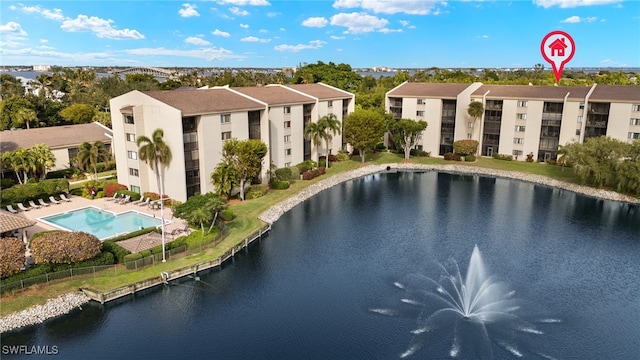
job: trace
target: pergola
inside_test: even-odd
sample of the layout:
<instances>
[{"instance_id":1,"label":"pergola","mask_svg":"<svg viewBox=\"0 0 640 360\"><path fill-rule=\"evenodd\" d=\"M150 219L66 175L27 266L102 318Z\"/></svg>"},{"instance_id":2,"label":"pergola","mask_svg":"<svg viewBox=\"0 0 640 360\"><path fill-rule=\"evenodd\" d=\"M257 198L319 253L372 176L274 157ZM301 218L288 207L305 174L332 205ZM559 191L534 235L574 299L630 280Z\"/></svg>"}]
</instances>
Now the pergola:
<instances>
[{"instance_id":1,"label":"pergola","mask_svg":"<svg viewBox=\"0 0 640 360\"><path fill-rule=\"evenodd\" d=\"M5 211L0 211L0 232L4 237L7 234L11 234L19 230L22 230L36 224L36 220L31 220L18 215L14 215ZM24 232L23 237L24 239Z\"/></svg>"}]
</instances>

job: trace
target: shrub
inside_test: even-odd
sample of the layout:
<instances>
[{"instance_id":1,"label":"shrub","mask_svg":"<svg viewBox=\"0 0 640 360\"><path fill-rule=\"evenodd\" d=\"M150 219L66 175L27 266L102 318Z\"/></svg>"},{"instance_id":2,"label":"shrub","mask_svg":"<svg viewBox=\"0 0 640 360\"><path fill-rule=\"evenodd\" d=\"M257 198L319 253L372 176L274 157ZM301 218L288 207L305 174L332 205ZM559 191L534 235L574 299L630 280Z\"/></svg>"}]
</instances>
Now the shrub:
<instances>
[{"instance_id":1,"label":"shrub","mask_svg":"<svg viewBox=\"0 0 640 360\"><path fill-rule=\"evenodd\" d=\"M14 185L13 187L2 190L2 205L19 203L20 202L24 203L30 200L38 201L36 200L40 198L45 199L52 195L69 192L69 182L65 179L48 179L35 183L31 183Z\"/></svg>"},{"instance_id":2,"label":"shrub","mask_svg":"<svg viewBox=\"0 0 640 360\"><path fill-rule=\"evenodd\" d=\"M449 153L445 153L444 156L444 160L457 161L461 161L462 159L460 155L459 154Z\"/></svg>"},{"instance_id":3,"label":"shrub","mask_svg":"<svg viewBox=\"0 0 640 360\"><path fill-rule=\"evenodd\" d=\"M350 156L348 152L344 152L340 151L336 156L336 161L345 161L350 160L351 157Z\"/></svg>"},{"instance_id":4,"label":"shrub","mask_svg":"<svg viewBox=\"0 0 640 360\"><path fill-rule=\"evenodd\" d=\"M107 241L103 241L103 252L108 252L112 253L118 263L124 263L124 259L126 255L131 254L132 253L128 250L120 246L115 242L111 240Z\"/></svg>"},{"instance_id":5,"label":"shrub","mask_svg":"<svg viewBox=\"0 0 640 360\"><path fill-rule=\"evenodd\" d=\"M234 217L235 217L232 210L228 208L220 212L220 217L221 217L223 221L230 221L234 219Z\"/></svg>"},{"instance_id":6,"label":"shrub","mask_svg":"<svg viewBox=\"0 0 640 360\"><path fill-rule=\"evenodd\" d=\"M135 192L128 190L119 190L118 193L121 194L125 196L130 196L130 201L136 201L140 199L141 197L141 195Z\"/></svg>"},{"instance_id":7,"label":"shrub","mask_svg":"<svg viewBox=\"0 0 640 360\"><path fill-rule=\"evenodd\" d=\"M493 158L496 159L500 160L511 161L513 160L513 156L512 155L508 155L495 153L494 155L493 153Z\"/></svg>"},{"instance_id":8,"label":"shrub","mask_svg":"<svg viewBox=\"0 0 640 360\"><path fill-rule=\"evenodd\" d=\"M453 143L454 152L462 156L467 155L475 155L479 146L479 142L475 140L458 140Z\"/></svg>"},{"instance_id":9,"label":"shrub","mask_svg":"<svg viewBox=\"0 0 640 360\"><path fill-rule=\"evenodd\" d=\"M267 194L268 190L269 189L264 186L258 185L251 185L248 190L245 191L245 199L255 199L263 196Z\"/></svg>"},{"instance_id":10,"label":"shrub","mask_svg":"<svg viewBox=\"0 0 640 360\"><path fill-rule=\"evenodd\" d=\"M13 179L7 178L3 178L1 179L0 180L0 188L5 189L9 188L15 185L15 181Z\"/></svg>"},{"instance_id":11,"label":"shrub","mask_svg":"<svg viewBox=\"0 0 640 360\"><path fill-rule=\"evenodd\" d=\"M93 235L82 232L51 231L44 234L31 241L31 249L34 260L37 264L46 263L51 263L55 264L62 263L72 263L92 258L101 252L102 244L98 238Z\"/></svg>"},{"instance_id":12,"label":"shrub","mask_svg":"<svg viewBox=\"0 0 640 360\"><path fill-rule=\"evenodd\" d=\"M113 197L116 192L123 190L127 190L129 188L125 185L113 182L111 182L106 184L105 185L104 187L105 197Z\"/></svg>"},{"instance_id":13,"label":"shrub","mask_svg":"<svg viewBox=\"0 0 640 360\"><path fill-rule=\"evenodd\" d=\"M546 164L549 165L555 165L557 164L556 160L550 159L546 161Z\"/></svg>"},{"instance_id":14,"label":"shrub","mask_svg":"<svg viewBox=\"0 0 640 360\"><path fill-rule=\"evenodd\" d=\"M290 186L290 182L288 181L283 181L273 180L275 181L271 181L270 186L272 189L279 190L284 190L289 188Z\"/></svg>"},{"instance_id":15,"label":"shrub","mask_svg":"<svg viewBox=\"0 0 640 360\"><path fill-rule=\"evenodd\" d=\"M472 162L476 161L476 157L477 156L473 155L470 154L465 156L465 161L468 162Z\"/></svg>"},{"instance_id":16,"label":"shrub","mask_svg":"<svg viewBox=\"0 0 640 360\"><path fill-rule=\"evenodd\" d=\"M286 167L288 168L279 168L275 170L275 176L276 180L282 181L285 180L290 180L292 177L292 172L291 168Z\"/></svg>"},{"instance_id":17,"label":"shrub","mask_svg":"<svg viewBox=\"0 0 640 360\"><path fill-rule=\"evenodd\" d=\"M383 144L385 143L379 143L377 144L376 145L374 151L384 151L388 148Z\"/></svg>"},{"instance_id":18,"label":"shrub","mask_svg":"<svg viewBox=\"0 0 640 360\"><path fill-rule=\"evenodd\" d=\"M20 271L25 263L25 246L22 240L15 237L5 237L0 239L0 278L4 278Z\"/></svg>"},{"instance_id":19,"label":"shrub","mask_svg":"<svg viewBox=\"0 0 640 360\"><path fill-rule=\"evenodd\" d=\"M315 176L314 172L308 170L303 173L303 180L310 180L314 178Z\"/></svg>"},{"instance_id":20,"label":"shrub","mask_svg":"<svg viewBox=\"0 0 640 360\"><path fill-rule=\"evenodd\" d=\"M299 172L303 174L307 171L309 170L309 168L307 164L303 162L295 166L295 167L299 169Z\"/></svg>"},{"instance_id":21,"label":"shrub","mask_svg":"<svg viewBox=\"0 0 640 360\"><path fill-rule=\"evenodd\" d=\"M63 179L61 178L68 179L74 176L74 169L72 168L66 168L68 169L57 170L48 172L46 175L46 179Z\"/></svg>"},{"instance_id":22,"label":"shrub","mask_svg":"<svg viewBox=\"0 0 640 360\"><path fill-rule=\"evenodd\" d=\"M319 175L324 175L326 172L326 168L323 166L320 167L319 166L317 170Z\"/></svg>"},{"instance_id":23,"label":"shrub","mask_svg":"<svg viewBox=\"0 0 640 360\"><path fill-rule=\"evenodd\" d=\"M328 156L330 162L337 162L338 160L336 156L337 155L331 154L330 153L329 158Z\"/></svg>"},{"instance_id":24,"label":"shrub","mask_svg":"<svg viewBox=\"0 0 640 360\"><path fill-rule=\"evenodd\" d=\"M319 158L318 167L326 167L326 160L324 157L320 159Z\"/></svg>"},{"instance_id":25,"label":"shrub","mask_svg":"<svg viewBox=\"0 0 640 360\"><path fill-rule=\"evenodd\" d=\"M534 154L532 153L530 153L525 156L527 156L526 161L527 162L534 162Z\"/></svg>"},{"instance_id":26,"label":"shrub","mask_svg":"<svg viewBox=\"0 0 640 360\"><path fill-rule=\"evenodd\" d=\"M415 148L410 150L410 155L412 156L425 157L429 157L430 155L430 153L420 149L415 149ZM401 153L404 154L404 150L402 150Z\"/></svg>"},{"instance_id":27,"label":"shrub","mask_svg":"<svg viewBox=\"0 0 640 360\"><path fill-rule=\"evenodd\" d=\"M293 167L289 167L289 168L291 172L291 176L289 180L299 180L300 178L300 170L295 166L291 166Z\"/></svg>"}]
</instances>

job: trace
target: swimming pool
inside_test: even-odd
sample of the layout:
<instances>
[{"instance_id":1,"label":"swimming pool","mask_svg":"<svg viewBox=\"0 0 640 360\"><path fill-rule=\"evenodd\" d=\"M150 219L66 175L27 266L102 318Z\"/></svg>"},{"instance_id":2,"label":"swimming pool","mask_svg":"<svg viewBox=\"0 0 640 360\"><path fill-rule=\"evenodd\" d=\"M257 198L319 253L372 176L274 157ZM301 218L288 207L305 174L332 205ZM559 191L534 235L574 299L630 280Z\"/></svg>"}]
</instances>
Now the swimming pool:
<instances>
[{"instance_id":1,"label":"swimming pool","mask_svg":"<svg viewBox=\"0 0 640 360\"><path fill-rule=\"evenodd\" d=\"M40 218L38 220L60 229L71 231L81 231L95 235L98 239L103 240L126 233L149 227L161 225L161 220L157 218L135 211L129 211L116 214L106 210L94 207L86 207L63 213Z\"/></svg>"}]
</instances>

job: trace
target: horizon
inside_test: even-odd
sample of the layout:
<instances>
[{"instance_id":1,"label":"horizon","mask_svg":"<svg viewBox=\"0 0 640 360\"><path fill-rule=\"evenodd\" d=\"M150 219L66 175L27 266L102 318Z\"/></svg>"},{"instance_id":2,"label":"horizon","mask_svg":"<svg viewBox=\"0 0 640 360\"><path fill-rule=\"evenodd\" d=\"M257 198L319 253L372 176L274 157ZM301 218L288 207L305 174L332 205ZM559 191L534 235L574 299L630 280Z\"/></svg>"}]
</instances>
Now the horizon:
<instances>
[{"instance_id":1,"label":"horizon","mask_svg":"<svg viewBox=\"0 0 640 360\"><path fill-rule=\"evenodd\" d=\"M0 66L22 66L13 64L52 65L64 67L259 68L289 68L318 61L349 64L355 69L381 67L396 69L463 68L527 69L538 63L550 67L540 54L540 44L545 34L555 30L565 31L576 40L576 54L566 68L640 68L640 2L625 0L438 1L434 0L332 0L323 1L241 0L124 2L100 0L91 2L59 1L10 0L0 3ZM148 12L154 16L140 17Z\"/></svg>"}]
</instances>

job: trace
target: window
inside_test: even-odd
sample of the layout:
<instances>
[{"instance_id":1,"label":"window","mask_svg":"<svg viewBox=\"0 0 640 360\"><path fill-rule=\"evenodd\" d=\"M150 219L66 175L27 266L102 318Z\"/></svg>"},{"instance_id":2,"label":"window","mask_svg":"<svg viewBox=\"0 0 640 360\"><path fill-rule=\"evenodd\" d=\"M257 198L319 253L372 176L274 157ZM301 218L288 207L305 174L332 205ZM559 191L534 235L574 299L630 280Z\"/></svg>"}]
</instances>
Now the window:
<instances>
[{"instance_id":1,"label":"window","mask_svg":"<svg viewBox=\"0 0 640 360\"><path fill-rule=\"evenodd\" d=\"M291 135L284 135L284 142L286 143L291 142Z\"/></svg>"},{"instance_id":2,"label":"window","mask_svg":"<svg viewBox=\"0 0 640 360\"><path fill-rule=\"evenodd\" d=\"M222 141L231 139L231 131L227 131L229 132L222 132L221 137Z\"/></svg>"},{"instance_id":3,"label":"window","mask_svg":"<svg viewBox=\"0 0 640 360\"><path fill-rule=\"evenodd\" d=\"M134 142L136 141L135 136L135 134L131 133L126 133L126 140L130 142Z\"/></svg>"},{"instance_id":4,"label":"window","mask_svg":"<svg viewBox=\"0 0 640 360\"><path fill-rule=\"evenodd\" d=\"M577 122L580 123L584 122L583 121L583 116L578 116L577 118Z\"/></svg>"},{"instance_id":5,"label":"window","mask_svg":"<svg viewBox=\"0 0 640 360\"><path fill-rule=\"evenodd\" d=\"M140 188L139 186L131 185L130 187L133 192L140 194Z\"/></svg>"},{"instance_id":6,"label":"window","mask_svg":"<svg viewBox=\"0 0 640 360\"><path fill-rule=\"evenodd\" d=\"M292 152L291 153L291 148L287 148L286 150L285 148L285 156L290 156Z\"/></svg>"},{"instance_id":7,"label":"window","mask_svg":"<svg viewBox=\"0 0 640 360\"><path fill-rule=\"evenodd\" d=\"M472 122L468 122L468 128L473 128L474 127L474 123Z\"/></svg>"},{"instance_id":8,"label":"window","mask_svg":"<svg viewBox=\"0 0 640 360\"><path fill-rule=\"evenodd\" d=\"M329 105L326 105L330 108L333 107L333 102L334 101L330 100L326 103Z\"/></svg>"},{"instance_id":9,"label":"window","mask_svg":"<svg viewBox=\"0 0 640 360\"><path fill-rule=\"evenodd\" d=\"M516 116L517 119L520 120L526 120L527 116L527 114L525 113L517 113Z\"/></svg>"},{"instance_id":10,"label":"window","mask_svg":"<svg viewBox=\"0 0 640 360\"><path fill-rule=\"evenodd\" d=\"M137 156L137 152L133 151L127 151L127 155L129 159L137 160L138 158Z\"/></svg>"},{"instance_id":11,"label":"window","mask_svg":"<svg viewBox=\"0 0 640 360\"><path fill-rule=\"evenodd\" d=\"M632 105L632 111L636 112L640 112L640 104L636 104Z\"/></svg>"},{"instance_id":12,"label":"window","mask_svg":"<svg viewBox=\"0 0 640 360\"><path fill-rule=\"evenodd\" d=\"M291 112L291 107L289 106L285 106L284 109L284 114L290 114Z\"/></svg>"},{"instance_id":13,"label":"window","mask_svg":"<svg viewBox=\"0 0 640 360\"><path fill-rule=\"evenodd\" d=\"M422 105L425 104L425 99L419 98L421 99L417 99L417 103L418 105Z\"/></svg>"},{"instance_id":14,"label":"window","mask_svg":"<svg viewBox=\"0 0 640 360\"><path fill-rule=\"evenodd\" d=\"M285 169L287 167L289 167L291 166L291 162L286 162L284 165Z\"/></svg>"},{"instance_id":15,"label":"window","mask_svg":"<svg viewBox=\"0 0 640 360\"><path fill-rule=\"evenodd\" d=\"M580 136L581 134L581 129L576 129L576 136Z\"/></svg>"},{"instance_id":16,"label":"window","mask_svg":"<svg viewBox=\"0 0 640 360\"><path fill-rule=\"evenodd\" d=\"M470 133L467 134L467 139L471 140L472 138L472 134Z\"/></svg>"},{"instance_id":17,"label":"window","mask_svg":"<svg viewBox=\"0 0 640 360\"><path fill-rule=\"evenodd\" d=\"M629 132L628 134L628 138L631 139L640 139L640 133Z\"/></svg>"},{"instance_id":18,"label":"window","mask_svg":"<svg viewBox=\"0 0 640 360\"><path fill-rule=\"evenodd\" d=\"M514 144L523 144L524 142L524 138L514 138Z\"/></svg>"},{"instance_id":19,"label":"window","mask_svg":"<svg viewBox=\"0 0 640 360\"><path fill-rule=\"evenodd\" d=\"M221 124L230 123L231 121L231 115L229 114L221 114L220 117Z\"/></svg>"},{"instance_id":20,"label":"window","mask_svg":"<svg viewBox=\"0 0 640 360\"><path fill-rule=\"evenodd\" d=\"M284 128L291 128L291 121L284 121Z\"/></svg>"},{"instance_id":21,"label":"window","mask_svg":"<svg viewBox=\"0 0 640 360\"><path fill-rule=\"evenodd\" d=\"M124 122L127 124L135 124L133 115L129 114L125 115L124 116Z\"/></svg>"},{"instance_id":22,"label":"window","mask_svg":"<svg viewBox=\"0 0 640 360\"><path fill-rule=\"evenodd\" d=\"M416 114L417 117L424 117L424 111L417 111Z\"/></svg>"},{"instance_id":23,"label":"window","mask_svg":"<svg viewBox=\"0 0 640 360\"><path fill-rule=\"evenodd\" d=\"M132 176L139 177L139 170L134 168L129 168L129 175Z\"/></svg>"},{"instance_id":24,"label":"window","mask_svg":"<svg viewBox=\"0 0 640 360\"><path fill-rule=\"evenodd\" d=\"M584 109L585 105L584 101L583 103L582 101L579 105L579 109Z\"/></svg>"},{"instance_id":25,"label":"window","mask_svg":"<svg viewBox=\"0 0 640 360\"><path fill-rule=\"evenodd\" d=\"M630 125L640 125L640 118L631 118L630 121Z\"/></svg>"},{"instance_id":26,"label":"window","mask_svg":"<svg viewBox=\"0 0 640 360\"><path fill-rule=\"evenodd\" d=\"M521 150L513 150L512 153L512 155L518 157L516 156L521 156L523 155L523 151Z\"/></svg>"},{"instance_id":27,"label":"window","mask_svg":"<svg viewBox=\"0 0 640 360\"><path fill-rule=\"evenodd\" d=\"M528 101L524 100L518 100L517 103L517 107L528 107Z\"/></svg>"},{"instance_id":28,"label":"window","mask_svg":"<svg viewBox=\"0 0 640 360\"><path fill-rule=\"evenodd\" d=\"M518 132L524 132L525 130L525 126L516 125L515 127L515 131Z\"/></svg>"}]
</instances>

